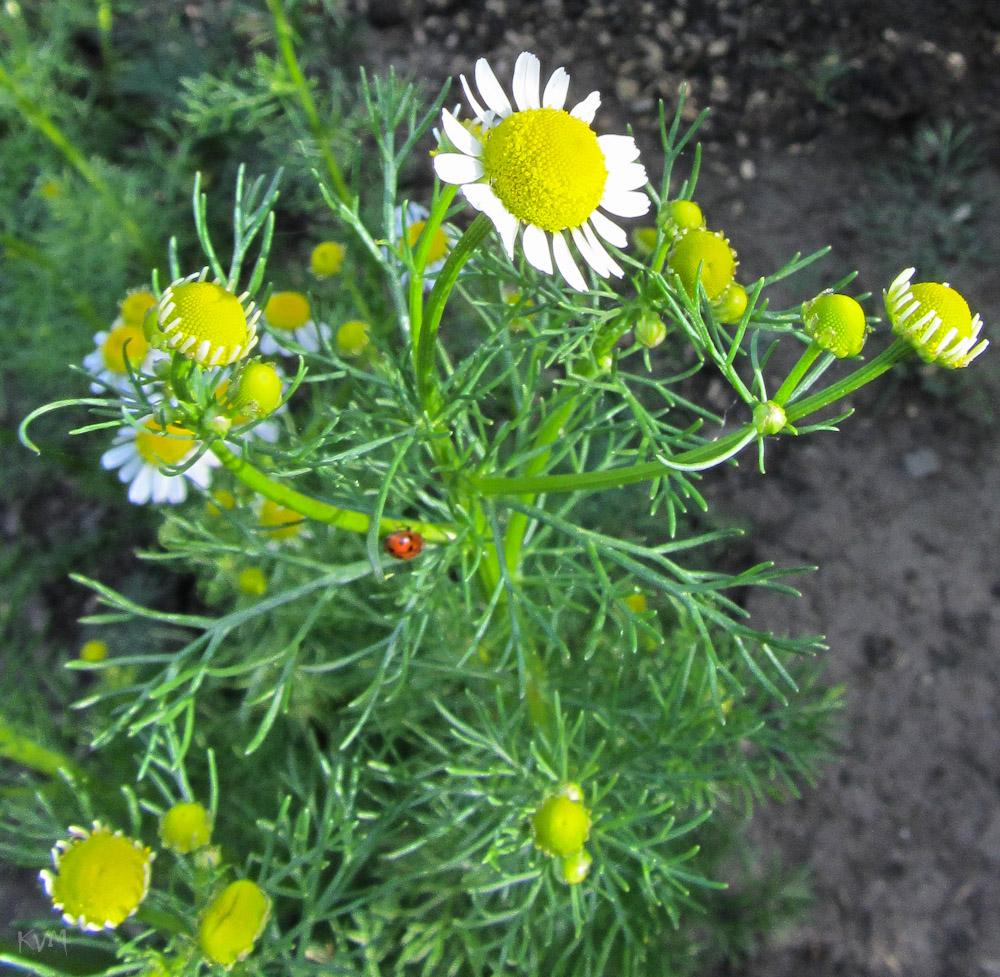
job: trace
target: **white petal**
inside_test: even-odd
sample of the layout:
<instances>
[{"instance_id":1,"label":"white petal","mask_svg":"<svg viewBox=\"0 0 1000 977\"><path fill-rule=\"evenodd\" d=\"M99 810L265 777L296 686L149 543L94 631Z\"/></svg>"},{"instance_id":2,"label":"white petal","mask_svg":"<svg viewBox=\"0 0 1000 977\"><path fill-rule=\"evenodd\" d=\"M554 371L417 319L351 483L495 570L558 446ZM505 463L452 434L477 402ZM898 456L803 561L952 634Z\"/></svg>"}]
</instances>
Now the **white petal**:
<instances>
[{"instance_id":1,"label":"white petal","mask_svg":"<svg viewBox=\"0 0 1000 977\"><path fill-rule=\"evenodd\" d=\"M569 231L572 238L584 260L597 274L604 278L608 277L609 271L602 257L600 252L593 250L579 228L574 228Z\"/></svg>"},{"instance_id":2,"label":"white petal","mask_svg":"<svg viewBox=\"0 0 1000 977\"><path fill-rule=\"evenodd\" d=\"M570 111L571 115L589 124L593 121L595 114L601 103L600 94L596 91L591 93L582 101L576 104Z\"/></svg>"},{"instance_id":3,"label":"white petal","mask_svg":"<svg viewBox=\"0 0 1000 977\"><path fill-rule=\"evenodd\" d=\"M487 184L470 184L463 187L462 191L473 207L487 215L493 223L500 235L501 240L508 257L513 258L514 243L519 222L507 209Z\"/></svg>"},{"instance_id":4,"label":"white petal","mask_svg":"<svg viewBox=\"0 0 1000 977\"><path fill-rule=\"evenodd\" d=\"M446 108L442 113L442 121L445 132L452 144L462 153L471 157L478 157L482 155L483 147L479 140L454 117Z\"/></svg>"},{"instance_id":5,"label":"white petal","mask_svg":"<svg viewBox=\"0 0 1000 977\"><path fill-rule=\"evenodd\" d=\"M151 500L155 503L159 504L168 500L170 496L172 483L176 481L183 481L183 479L175 476L169 476L158 472L153 475L151 489Z\"/></svg>"},{"instance_id":6,"label":"white petal","mask_svg":"<svg viewBox=\"0 0 1000 977\"><path fill-rule=\"evenodd\" d=\"M594 228L603 239L614 246L621 248L626 248L628 241L626 233L623 229L597 210L593 210L589 219Z\"/></svg>"},{"instance_id":7,"label":"white petal","mask_svg":"<svg viewBox=\"0 0 1000 977\"><path fill-rule=\"evenodd\" d=\"M484 118L486 111L480 104L473 94L464 75L460 75L460 80L468 102L474 113L475 119L480 120Z\"/></svg>"},{"instance_id":8,"label":"white petal","mask_svg":"<svg viewBox=\"0 0 1000 977\"><path fill-rule=\"evenodd\" d=\"M632 191L644 186L647 182L647 174L644 166L638 162L610 168L608 179L608 186L615 191Z\"/></svg>"},{"instance_id":9,"label":"white petal","mask_svg":"<svg viewBox=\"0 0 1000 977\"><path fill-rule=\"evenodd\" d=\"M598 143L611 169L618 164L630 163L635 161L638 157L640 152L632 136L612 134L598 136Z\"/></svg>"},{"instance_id":10,"label":"white petal","mask_svg":"<svg viewBox=\"0 0 1000 977\"><path fill-rule=\"evenodd\" d=\"M136 455L125 463L119 470L118 476L120 481L124 483L131 482L137 475L146 463L140 456Z\"/></svg>"},{"instance_id":11,"label":"white petal","mask_svg":"<svg viewBox=\"0 0 1000 977\"><path fill-rule=\"evenodd\" d=\"M565 280L574 289L582 292L588 290L587 285L571 254L567 243L561 232L554 232L553 237L553 251L557 267Z\"/></svg>"},{"instance_id":12,"label":"white petal","mask_svg":"<svg viewBox=\"0 0 1000 977\"><path fill-rule=\"evenodd\" d=\"M520 111L540 108L539 89L540 64L537 56L528 52L522 52L518 57L515 63L513 81L513 92L515 104Z\"/></svg>"},{"instance_id":13,"label":"white petal","mask_svg":"<svg viewBox=\"0 0 1000 977\"><path fill-rule=\"evenodd\" d=\"M483 163L477 158L456 153L437 154L434 158L434 168L437 175L444 182L459 185L476 181L484 175Z\"/></svg>"},{"instance_id":14,"label":"white petal","mask_svg":"<svg viewBox=\"0 0 1000 977\"><path fill-rule=\"evenodd\" d=\"M552 257L546 233L543 229L534 225L526 225L522 237L522 248L525 256L529 263L538 270L550 275L553 273Z\"/></svg>"},{"instance_id":15,"label":"white petal","mask_svg":"<svg viewBox=\"0 0 1000 977\"><path fill-rule=\"evenodd\" d=\"M485 58L479 58L475 66L475 78L478 89L488 107L500 116L505 118L512 113L512 107L499 82Z\"/></svg>"},{"instance_id":16,"label":"white petal","mask_svg":"<svg viewBox=\"0 0 1000 977\"><path fill-rule=\"evenodd\" d=\"M606 250L598 239L589 223L584 223L581 229L583 234L591 248L596 252L601 255L607 269L612 275L619 278L623 277L623 270Z\"/></svg>"},{"instance_id":17,"label":"white petal","mask_svg":"<svg viewBox=\"0 0 1000 977\"><path fill-rule=\"evenodd\" d=\"M209 465L205 463L205 459L202 459L190 468L185 474L193 483L206 490L211 482L211 469Z\"/></svg>"},{"instance_id":18,"label":"white petal","mask_svg":"<svg viewBox=\"0 0 1000 977\"><path fill-rule=\"evenodd\" d=\"M612 188L608 188L605 192L600 202L600 206L619 217L638 217L647 213L650 207L650 200L646 194L635 191L627 191L619 192Z\"/></svg>"},{"instance_id":19,"label":"white petal","mask_svg":"<svg viewBox=\"0 0 1000 977\"><path fill-rule=\"evenodd\" d=\"M130 440L122 444L114 445L101 456L101 464L104 469L108 470L120 467L129 459L136 456L136 450L134 442Z\"/></svg>"},{"instance_id":20,"label":"white petal","mask_svg":"<svg viewBox=\"0 0 1000 977\"><path fill-rule=\"evenodd\" d=\"M152 489L153 478L155 474L154 469L149 465L144 465L132 481L128 495L128 500L134 504L144 504L149 501Z\"/></svg>"},{"instance_id":21,"label":"white petal","mask_svg":"<svg viewBox=\"0 0 1000 977\"><path fill-rule=\"evenodd\" d=\"M542 106L559 110L564 108L570 77L563 67L559 67L551 75L545 87L542 97Z\"/></svg>"}]
</instances>

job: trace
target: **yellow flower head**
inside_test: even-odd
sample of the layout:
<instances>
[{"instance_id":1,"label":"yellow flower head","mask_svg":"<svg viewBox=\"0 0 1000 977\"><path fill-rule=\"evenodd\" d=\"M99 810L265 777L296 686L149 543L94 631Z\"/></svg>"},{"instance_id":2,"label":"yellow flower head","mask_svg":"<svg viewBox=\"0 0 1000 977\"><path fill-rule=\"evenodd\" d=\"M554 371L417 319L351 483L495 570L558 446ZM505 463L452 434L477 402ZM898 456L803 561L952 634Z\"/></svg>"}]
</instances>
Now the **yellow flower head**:
<instances>
[{"instance_id":1,"label":"yellow flower head","mask_svg":"<svg viewBox=\"0 0 1000 977\"><path fill-rule=\"evenodd\" d=\"M291 332L302 327L311 319L311 308L308 298L300 292L290 291L274 292L266 305L264 311L265 318L271 327L286 332Z\"/></svg>"},{"instance_id":2,"label":"yellow flower head","mask_svg":"<svg viewBox=\"0 0 1000 977\"><path fill-rule=\"evenodd\" d=\"M153 852L140 842L124 836L120 831L113 833L106 827L95 821L92 831L72 826L69 830L70 839L59 841L51 851L55 871L43 870L39 875L55 909L61 912L66 923L91 932L115 928L134 913L145 897L149 889Z\"/></svg>"},{"instance_id":3,"label":"yellow flower head","mask_svg":"<svg viewBox=\"0 0 1000 977\"><path fill-rule=\"evenodd\" d=\"M252 302L247 302L248 292L238 297L223 287L218 280L211 282L205 281L208 271L207 267L200 272L174 282L163 293L159 302L156 322L164 344L199 364L210 367L227 365L247 355L257 342L256 323L260 313Z\"/></svg>"},{"instance_id":4,"label":"yellow flower head","mask_svg":"<svg viewBox=\"0 0 1000 977\"><path fill-rule=\"evenodd\" d=\"M159 833L163 846L181 853L189 853L208 844L211 835L212 825L210 814L199 802L182 802L172 806L161 818Z\"/></svg>"},{"instance_id":5,"label":"yellow flower head","mask_svg":"<svg viewBox=\"0 0 1000 977\"><path fill-rule=\"evenodd\" d=\"M283 540L291 538L299 534L302 530L306 521L302 515L293 509L287 508L269 499L264 499L261 505L259 516L259 523L270 539Z\"/></svg>"},{"instance_id":6,"label":"yellow flower head","mask_svg":"<svg viewBox=\"0 0 1000 977\"><path fill-rule=\"evenodd\" d=\"M366 322L359 320L349 320L340 326L336 335L336 343L340 354L351 359L363 354L370 342L370 327Z\"/></svg>"},{"instance_id":7,"label":"yellow flower head","mask_svg":"<svg viewBox=\"0 0 1000 977\"><path fill-rule=\"evenodd\" d=\"M126 375L127 371L125 360L126 356L133 369L139 369L148 353L149 345L141 326L126 322L111 329L100 348L101 356L106 368L115 374Z\"/></svg>"},{"instance_id":8,"label":"yellow flower head","mask_svg":"<svg viewBox=\"0 0 1000 977\"><path fill-rule=\"evenodd\" d=\"M710 302L720 298L733 282L736 265L736 257L728 242L720 233L698 228L694 228L684 232L677 241L668 259L668 268L680 278L683 287L691 299L695 297L700 267L700 282Z\"/></svg>"},{"instance_id":9,"label":"yellow flower head","mask_svg":"<svg viewBox=\"0 0 1000 977\"><path fill-rule=\"evenodd\" d=\"M568 784L558 793L546 799L536 810L531 821L535 845L549 856L566 856L578 851L583 845L589 835L590 821L589 813L584 805L582 792L577 784Z\"/></svg>"},{"instance_id":10,"label":"yellow flower head","mask_svg":"<svg viewBox=\"0 0 1000 977\"><path fill-rule=\"evenodd\" d=\"M97 639L91 639L84 643L80 649L79 654L79 658L84 661L91 662L96 662L104 660L108 654L108 646L104 641Z\"/></svg>"},{"instance_id":11,"label":"yellow flower head","mask_svg":"<svg viewBox=\"0 0 1000 977\"><path fill-rule=\"evenodd\" d=\"M247 567L240 572L237 581L238 588L243 593L249 596L260 596L266 592L268 583L267 578L263 571L256 567Z\"/></svg>"},{"instance_id":12,"label":"yellow flower head","mask_svg":"<svg viewBox=\"0 0 1000 977\"><path fill-rule=\"evenodd\" d=\"M138 455L142 460L158 468L165 466L176 466L182 463L197 446L193 433L182 426L170 423L162 425L152 417L146 420L135 436L135 448Z\"/></svg>"},{"instance_id":13,"label":"yellow flower head","mask_svg":"<svg viewBox=\"0 0 1000 977\"><path fill-rule=\"evenodd\" d=\"M158 302L154 293L144 288L130 290L120 304L120 311L122 319L128 324L133 326L142 327L148 312L157 306Z\"/></svg>"},{"instance_id":14,"label":"yellow flower head","mask_svg":"<svg viewBox=\"0 0 1000 977\"><path fill-rule=\"evenodd\" d=\"M199 943L206 958L228 970L236 963L245 959L252 951L255 943L263 931L270 913L271 900L256 884L248 880L240 880L229 884L207 909L199 928Z\"/></svg>"},{"instance_id":15,"label":"yellow flower head","mask_svg":"<svg viewBox=\"0 0 1000 977\"><path fill-rule=\"evenodd\" d=\"M977 313L974 318L964 297L946 283L910 283L915 268L903 270L883 295L886 310L894 333L911 341L921 359L954 369L965 367L989 345L987 340L976 342L982 328L982 321Z\"/></svg>"},{"instance_id":16,"label":"yellow flower head","mask_svg":"<svg viewBox=\"0 0 1000 977\"><path fill-rule=\"evenodd\" d=\"M317 245L313 250L310 257L310 269L317 278L327 278L339 273L346 253L346 248L342 244L332 241L324 241Z\"/></svg>"},{"instance_id":17,"label":"yellow flower head","mask_svg":"<svg viewBox=\"0 0 1000 977\"><path fill-rule=\"evenodd\" d=\"M828 290L802 305L801 316L805 333L822 348L840 358L855 356L862 350L867 330L864 312L856 300L848 296L834 293Z\"/></svg>"}]
</instances>

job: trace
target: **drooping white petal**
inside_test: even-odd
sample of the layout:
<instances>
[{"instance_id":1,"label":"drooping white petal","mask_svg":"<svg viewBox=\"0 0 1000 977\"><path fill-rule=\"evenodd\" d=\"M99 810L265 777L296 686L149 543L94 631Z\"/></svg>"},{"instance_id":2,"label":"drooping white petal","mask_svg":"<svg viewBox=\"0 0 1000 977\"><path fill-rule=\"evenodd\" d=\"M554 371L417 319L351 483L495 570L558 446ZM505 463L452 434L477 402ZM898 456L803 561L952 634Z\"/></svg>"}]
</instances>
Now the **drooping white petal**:
<instances>
[{"instance_id":1,"label":"drooping white petal","mask_svg":"<svg viewBox=\"0 0 1000 977\"><path fill-rule=\"evenodd\" d=\"M650 206L650 199L646 194L635 191L625 191L619 192L612 188L606 188L599 205L611 213L621 217L638 217L647 213Z\"/></svg>"},{"instance_id":2,"label":"drooping white petal","mask_svg":"<svg viewBox=\"0 0 1000 977\"><path fill-rule=\"evenodd\" d=\"M522 52L515 62L513 82L513 91L515 104L520 111L540 108L539 89L540 67L539 59L535 55L528 52Z\"/></svg>"},{"instance_id":3,"label":"drooping white petal","mask_svg":"<svg viewBox=\"0 0 1000 977\"><path fill-rule=\"evenodd\" d=\"M171 486L174 481L183 481L182 477L173 477L167 476L161 473L157 473L152 479L151 486L151 502L158 504L167 500L171 493Z\"/></svg>"},{"instance_id":4,"label":"drooping white petal","mask_svg":"<svg viewBox=\"0 0 1000 977\"><path fill-rule=\"evenodd\" d=\"M545 87L542 97L542 103L544 107L560 110L564 107L570 79L569 75L563 67L559 67L551 75Z\"/></svg>"},{"instance_id":5,"label":"drooping white petal","mask_svg":"<svg viewBox=\"0 0 1000 977\"><path fill-rule=\"evenodd\" d=\"M124 464L119 471L119 480L124 483L131 482L146 463L139 455L135 455Z\"/></svg>"},{"instance_id":6,"label":"drooping white petal","mask_svg":"<svg viewBox=\"0 0 1000 977\"><path fill-rule=\"evenodd\" d=\"M601 149L610 168L623 164L631 163L638 159L640 152L633 137L625 135L611 134L598 136L598 144Z\"/></svg>"},{"instance_id":7,"label":"drooping white petal","mask_svg":"<svg viewBox=\"0 0 1000 977\"><path fill-rule=\"evenodd\" d=\"M507 209L487 184L468 184L462 187L463 194L474 208L486 214L497 229L508 257L513 257L514 242L518 225L518 220Z\"/></svg>"},{"instance_id":8,"label":"drooping white petal","mask_svg":"<svg viewBox=\"0 0 1000 977\"><path fill-rule=\"evenodd\" d=\"M594 228L603 239L614 246L621 248L626 248L628 241L626 233L623 229L597 210L593 210L589 219Z\"/></svg>"},{"instance_id":9,"label":"drooping white petal","mask_svg":"<svg viewBox=\"0 0 1000 977\"><path fill-rule=\"evenodd\" d=\"M611 169L608 178L608 182L612 189L619 191L632 191L644 186L647 182L647 174L644 166L639 163L629 163Z\"/></svg>"},{"instance_id":10,"label":"drooping white petal","mask_svg":"<svg viewBox=\"0 0 1000 977\"><path fill-rule=\"evenodd\" d=\"M553 271L552 257L546 232L538 226L529 224L525 227L522 237L522 248L529 263L538 270L551 275Z\"/></svg>"},{"instance_id":11,"label":"drooping white petal","mask_svg":"<svg viewBox=\"0 0 1000 977\"><path fill-rule=\"evenodd\" d=\"M204 458L187 470L186 475L193 483L204 489L208 488L211 478L211 470L212 466L206 462L209 457L215 457L207 455Z\"/></svg>"},{"instance_id":12,"label":"drooping white petal","mask_svg":"<svg viewBox=\"0 0 1000 977\"><path fill-rule=\"evenodd\" d=\"M475 78L478 89L488 107L500 116L505 118L512 113L512 107L503 89L485 58L479 58L475 66Z\"/></svg>"},{"instance_id":13,"label":"drooping white petal","mask_svg":"<svg viewBox=\"0 0 1000 977\"><path fill-rule=\"evenodd\" d=\"M104 469L108 470L116 468L122 465L130 458L135 456L136 450L134 442L130 440L129 441L113 446L101 456L101 464Z\"/></svg>"},{"instance_id":14,"label":"drooping white petal","mask_svg":"<svg viewBox=\"0 0 1000 977\"><path fill-rule=\"evenodd\" d=\"M570 111L571 115L589 124L593 121L595 114L601 103L600 93L595 91L589 94L586 99L576 104Z\"/></svg>"},{"instance_id":15,"label":"drooping white petal","mask_svg":"<svg viewBox=\"0 0 1000 977\"><path fill-rule=\"evenodd\" d=\"M442 119L443 127L448 138L451 142L460 152L473 157L481 157L483 148L479 140L446 109L442 113Z\"/></svg>"},{"instance_id":16,"label":"drooping white petal","mask_svg":"<svg viewBox=\"0 0 1000 977\"><path fill-rule=\"evenodd\" d=\"M477 158L458 153L445 153L434 156L434 168L437 175L441 180L447 183L460 185L474 182L482 177L485 173L482 161Z\"/></svg>"},{"instance_id":17,"label":"drooping white petal","mask_svg":"<svg viewBox=\"0 0 1000 977\"><path fill-rule=\"evenodd\" d=\"M602 278L608 278L609 271L601 253L592 249L580 228L571 228L570 234L580 253L588 265Z\"/></svg>"},{"instance_id":18,"label":"drooping white petal","mask_svg":"<svg viewBox=\"0 0 1000 977\"><path fill-rule=\"evenodd\" d=\"M585 222L582 226L582 231L592 249L599 253L604 261L609 272L616 277L621 278L624 274L623 270L611 256L603 246L597 237L589 223Z\"/></svg>"},{"instance_id":19,"label":"drooping white petal","mask_svg":"<svg viewBox=\"0 0 1000 977\"><path fill-rule=\"evenodd\" d=\"M131 483L128 494L128 498L131 503L141 505L149 501L152 490L154 476L157 474L154 468L146 463L139 471Z\"/></svg>"},{"instance_id":20,"label":"drooping white petal","mask_svg":"<svg viewBox=\"0 0 1000 977\"><path fill-rule=\"evenodd\" d=\"M486 111L480 104L473 94L465 76L460 74L460 80L467 100L474 113L474 117L478 120L482 120L486 116Z\"/></svg>"},{"instance_id":21,"label":"drooping white petal","mask_svg":"<svg viewBox=\"0 0 1000 977\"><path fill-rule=\"evenodd\" d=\"M574 289L578 291L587 291L587 285L572 255L562 232L553 232L553 251L556 265L566 282Z\"/></svg>"}]
</instances>

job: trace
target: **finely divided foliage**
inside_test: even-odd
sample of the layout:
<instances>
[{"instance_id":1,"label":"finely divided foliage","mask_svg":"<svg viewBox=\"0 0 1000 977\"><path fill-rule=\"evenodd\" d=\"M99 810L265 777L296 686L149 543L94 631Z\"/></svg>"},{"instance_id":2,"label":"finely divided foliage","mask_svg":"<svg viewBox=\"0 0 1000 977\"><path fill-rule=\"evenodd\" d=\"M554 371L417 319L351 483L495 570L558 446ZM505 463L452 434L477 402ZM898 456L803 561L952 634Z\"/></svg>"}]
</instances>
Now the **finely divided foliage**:
<instances>
[{"instance_id":1,"label":"finely divided foliage","mask_svg":"<svg viewBox=\"0 0 1000 977\"><path fill-rule=\"evenodd\" d=\"M774 636L748 619L742 596L748 586L795 593L769 561L740 570L729 546L741 533L714 523L699 487L717 465L763 459L769 438L832 429L828 409L912 352L958 368L980 353L979 319L957 322L953 289L900 276L885 297L896 340L865 362L858 357L870 326L846 279L784 311L771 308L768 289L823 255L798 256L761 281L740 283L732 246L693 201L701 155L679 104L661 112L662 176L653 188L630 135L597 135L598 94L570 103L568 72L558 67L542 87L540 60L525 51L514 62L511 97L482 58L463 88L472 116L421 103L412 85L362 74L356 105L327 129L331 106L305 78L283 2L268 0L278 56L267 67L283 100L261 119L298 128L316 166L312 182L294 187L317 211L306 242L280 236L279 178L237 176L228 268L198 178L193 197L198 253L169 242L167 288L156 270L128 343L103 330L85 364L95 395L45 406L24 422L21 439L30 447L33 416L71 405L93 413L84 431L113 438L101 461L129 484L128 501L162 506L157 545L142 554L155 571L195 575L198 597L171 605L141 600L81 574L101 608L84 622L110 649L69 663L87 674L75 711L91 750L64 756L51 736L6 732L32 789L11 791L4 813L3 852L38 868L56 839L59 854L42 878L56 910L116 949L94 972L186 975L236 967L267 975L695 975L735 944L731 819L767 798L794 796L828 751L839 690L822 685L815 662L821 638ZM704 406L705 382L725 383L736 405L725 419ZM60 966L5 952L0 960L43 977L59 977ZM429 183L418 204L399 189L409 167L423 167ZM759 916L784 912L792 896L772 879ZM800 349L788 375L775 375L770 356L778 342ZM101 888L106 853L127 853L112 890ZM649 216L632 250L626 220ZM674 166L687 149L691 171L676 184ZM66 941L94 946L82 931Z\"/></svg>"}]
</instances>

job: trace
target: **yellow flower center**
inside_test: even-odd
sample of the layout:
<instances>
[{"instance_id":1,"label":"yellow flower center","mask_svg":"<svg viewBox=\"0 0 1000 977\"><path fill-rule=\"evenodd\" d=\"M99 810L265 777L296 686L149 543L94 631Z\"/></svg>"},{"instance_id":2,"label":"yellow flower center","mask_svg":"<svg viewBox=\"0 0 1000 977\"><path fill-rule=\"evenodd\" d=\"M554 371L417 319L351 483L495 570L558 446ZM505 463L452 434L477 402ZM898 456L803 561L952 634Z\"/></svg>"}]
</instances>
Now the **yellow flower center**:
<instances>
[{"instance_id":1,"label":"yellow flower center","mask_svg":"<svg viewBox=\"0 0 1000 977\"><path fill-rule=\"evenodd\" d=\"M448 252L448 241L444 232L439 226L433 237L427 258L428 264L432 264L445 258ZM407 233L407 239L411 251L416 249L418 241L426 225L426 221L420 220L408 226Z\"/></svg>"},{"instance_id":2,"label":"yellow flower center","mask_svg":"<svg viewBox=\"0 0 1000 977\"><path fill-rule=\"evenodd\" d=\"M325 241L316 246L310 256L310 266L313 273L319 277L327 277L337 274L340 270L346 251L345 247L341 243L330 241Z\"/></svg>"},{"instance_id":3,"label":"yellow flower center","mask_svg":"<svg viewBox=\"0 0 1000 977\"><path fill-rule=\"evenodd\" d=\"M551 232L580 226L595 210L603 195L608 174L605 159L593 130L584 122L563 110L542 108L513 113L486 134L482 162L491 187L510 213L518 219Z\"/></svg>"},{"instance_id":4,"label":"yellow flower center","mask_svg":"<svg viewBox=\"0 0 1000 977\"><path fill-rule=\"evenodd\" d=\"M194 338L189 347L193 355L206 340L209 344L209 354L206 359L212 360L212 351L222 349L221 361L226 362L236 347L245 347L249 338L246 312L237 297L217 283L194 281L171 287L163 298L174 303L174 308L169 314L169 320L163 323L164 331L169 333L180 332L181 338L177 345L183 348L188 340Z\"/></svg>"},{"instance_id":5,"label":"yellow flower center","mask_svg":"<svg viewBox=\"0 0 1000 977\"><path fill-rule=\"evenodd\" d=\"M732 282L736 264L732 249L720 235L707 230L691 229L684 233L675 246L668 263L670 269L679 276L685 290L690 297L694 298L699 266L701 266L701 283L710 302L719 298Z\"/></svg>"},{"instance_id":6,"label":"yellow flower center","mask_svg":"<svg viewBox=\"0 0 1000 977\"><path fill-rule=\"evenodd\" d=\"M65 914L76 919L82 918L93 926L101 927L108 923L116 927L133 913L145 896L148 887L150 854L148 849L137 848L130 839L112 834L106 830L96 830L87 838L77 842L59 857L58 874L52 884L52 899L61 905Z\"/></svg>"},{"instance_id":7,"label":"yellow flower center","mask_svg":"<svg viewBox=\"0 0 1000 977\"><path fill-rule=\"evenodd\" d=\"M194 447L194 436L189 430L178 425L168 423L165 428L152 419L144 423L145 430L138 432L135 439L137 453L146 462L159 467L165 465L176 465L182 462Z\"/></svg>"},{"instance_id":8,"label":"yellow flower center","mask_svg":"<svg viewBox=\"0 0 1000 977\"><path fill-rule=\"evenodd\" d=\"M182 853L188 853L206 845L210 839L212 826L209 812L198 802L183 802L174 805L163 816L160 826L160 836L165 846Z\"/></svg>"},{"instance_id":9,"label":"yellow flower center","mask_svg":"<svg viewBox=\"0 0 1000 977\"><path fill-rule=\"evenodd\" d=\"M935 334L930 337L925 345L930 353L936 352L940 343L951 330L956 330L949 344L969 338L972 334L972 316L968 305L963 296L955 290L944 284L928 282L914 284L909 288L913 298L920 303L920 307L908 318L907 323L915 323L931 311L942 319L942 324Z\"/></svg>"},{"instance_id":10,"label":"yellow flower center","mask_svg":"<svg viewBox=\"0 0 1000 977\"><path fill-rule=\"evenodd\" d=\"M111 331L101 347L102 356L107 369L118 374L126 374L125 356L127 355L130 363L135 369L145 358L150 347L140 327L126 324Z\"/></svg>"},{"instance_id":11,"label":"yellow flower center","mask_svg":"<svg viewBox=\"0 0 1000 977\"><path fill-rule=\"evenodd\" d=\"M311 314L310 304L307 298L299 292L289 291L273 293L265 308L265 316L271 326L277 329L290 332L303 326L309 321Z\"/></svg>"},{"instance_id":12,"label":"yellow flower center","mask_svg":"<svg viewBox=\"0 0 1000 977\"><path fill-rule=\"evenodd\" d=\"M130 293L121 303L121 314L126 323L137 326L141 326L149 310L157 305L157 300L153 293L141 290Z\"/></svg>"},{"instance_id":13,"label":"yellow flower center","mask_svg":"<svg viewBox=\"0 0 1000 977\"><path fill-rule=\"evenodd\" d=\"M267 532L268 537L280 540L287 539L296 535L300 532L305 521L302 515L294 510L284 507L269 499L265 499L261 507L259 519L260 524Z\"/></svg>"}]
</instances>

